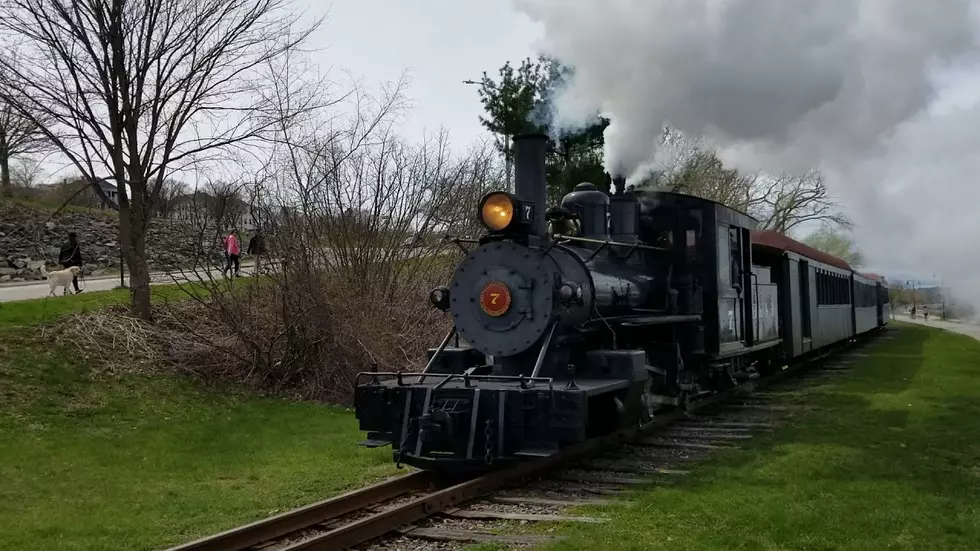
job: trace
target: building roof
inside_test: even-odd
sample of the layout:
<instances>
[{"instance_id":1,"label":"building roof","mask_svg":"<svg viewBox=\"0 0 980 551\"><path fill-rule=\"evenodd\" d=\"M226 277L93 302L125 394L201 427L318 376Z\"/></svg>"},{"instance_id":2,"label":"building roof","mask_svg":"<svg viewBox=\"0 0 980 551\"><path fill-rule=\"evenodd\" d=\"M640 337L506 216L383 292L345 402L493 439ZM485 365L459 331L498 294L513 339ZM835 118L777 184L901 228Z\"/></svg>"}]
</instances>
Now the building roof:
<instances>
[{"instance_id":1,"label":"building roof","mask_svg":"<svg viewBox=\"0 0 980 551\"><path fill-rule=\"evenodd\" d=\"M853 271L850 265L842 259L799 242L791 238L777 232L770 230L755 230L751 232L753 245L767 248L779 251L790 251L805 257L849 271Z\"/></svg>"},{"instance_id":2,"label":"building roof","mask_svg":"<svg viewBox=\"0 0 980 551\"><path fill-rule=\"evenodd\" d=\"M102 190L108 192L117 192L117 186L106 179L102 179L97 182Z\"/></svg>"}]
</instances>

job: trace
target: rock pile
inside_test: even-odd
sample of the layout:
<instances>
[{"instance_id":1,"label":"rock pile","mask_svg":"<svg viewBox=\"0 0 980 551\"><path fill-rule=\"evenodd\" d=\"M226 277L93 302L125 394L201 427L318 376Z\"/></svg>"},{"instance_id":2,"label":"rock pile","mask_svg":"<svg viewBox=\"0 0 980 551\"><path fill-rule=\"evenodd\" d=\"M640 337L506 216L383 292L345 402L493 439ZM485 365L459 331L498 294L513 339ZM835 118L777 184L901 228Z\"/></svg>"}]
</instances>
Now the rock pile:
<instances>
[{"instance_id":1,"label":"rock pile","mask_svg":"<svg viewBox=\"0 0 980 551\"><path fill-rule=\"evenodd\" d=\"M0 202L0 282L43 279L39 268L46 262L50 269L61 267L57 263L60 247L70 231L77 234L85 264L84 271L87 275L118 271L120 260L118 215L114 212L81 211L63 212L49 221L49 211L32 208L21 203ZM190 267L204 262L204 252L208 251L214 261L221 257L218 241L213 232L205 232L176 221L155 218L151 224L147 239L149 267L151 271Z\"/></svg>"}]
</instances>

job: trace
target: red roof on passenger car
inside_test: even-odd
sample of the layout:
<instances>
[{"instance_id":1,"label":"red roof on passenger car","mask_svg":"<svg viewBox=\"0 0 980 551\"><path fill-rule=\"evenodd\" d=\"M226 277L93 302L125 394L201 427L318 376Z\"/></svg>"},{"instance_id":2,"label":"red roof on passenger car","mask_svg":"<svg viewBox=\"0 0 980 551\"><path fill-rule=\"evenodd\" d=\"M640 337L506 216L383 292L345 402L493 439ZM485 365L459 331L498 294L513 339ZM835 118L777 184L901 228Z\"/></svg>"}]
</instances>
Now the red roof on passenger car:
<instances>
[{"instance_id":1,"label":"red roof on passenger car","mask_svg":"<svg viewBox=\"0 0 980 551\"><path fill-rule=\"evenodd\" d=\"M883 287L889 287L887 279L883 276L873 273L863 273L864 276L870 279L880 282Z\"/></svg>"},{"instance_id":2,"label":"red roof on passenger car","mask_svg":"<svg viewBox=\"0 0 980 551\"><path fill-rule=\"evenodd\" d=\"M818 250L772 230L755 230L751 232L753 244L781 251L790 251L805 257L843 269L851 271L853 270L847 262L837 257Z\"/></svg>"}]
</instances>

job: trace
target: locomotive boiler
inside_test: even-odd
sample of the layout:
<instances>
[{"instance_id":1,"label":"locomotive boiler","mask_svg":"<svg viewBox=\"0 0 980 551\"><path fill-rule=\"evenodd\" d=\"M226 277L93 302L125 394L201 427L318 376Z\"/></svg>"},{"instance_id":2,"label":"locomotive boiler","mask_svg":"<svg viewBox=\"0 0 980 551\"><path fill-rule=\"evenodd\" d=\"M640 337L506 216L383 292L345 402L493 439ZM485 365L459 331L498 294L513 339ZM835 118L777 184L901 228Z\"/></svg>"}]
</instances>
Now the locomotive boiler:
<instances>
[{"instance_id":1,"label":"locomotive boiler","mask_svg":"<svg viewBox=\"0 0 980 551\"><path fill-rule=\"evenodd\" d=\"M776 285L759 282L760 269L752 267L749 236L756 220L708 200L666 192L624 192L621 180L616 194L606 194L587 182L579 185L551 210L545 205L545 136L529 135L514 138L515 192L489 192L476 209L487 232L459 263L448 285L433 290L428 300L451 318L452 328L438 347L429 351L428 363L421 373L359 373L355 393L356 415L370 447L392 445L394 461L425 469L476 470L555 453L561 446L623 427L650 421L660 408L684 407L689 399L755 376L757 366L766 365L778 343Z\"/></svg>"}]
</instances>

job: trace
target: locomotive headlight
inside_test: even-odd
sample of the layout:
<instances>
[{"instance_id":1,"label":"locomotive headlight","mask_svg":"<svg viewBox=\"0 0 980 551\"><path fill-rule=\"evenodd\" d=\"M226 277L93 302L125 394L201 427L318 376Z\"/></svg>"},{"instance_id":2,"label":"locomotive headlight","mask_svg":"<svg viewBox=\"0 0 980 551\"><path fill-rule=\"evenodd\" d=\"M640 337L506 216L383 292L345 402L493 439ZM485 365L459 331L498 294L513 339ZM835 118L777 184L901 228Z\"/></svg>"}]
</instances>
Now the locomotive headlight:
<instances>
[{"instance_id":1,"label":"locomotive headlight","mask_svg":"<svg viewBox=\"0 0 980 551\"><path fill-rule=\"evenodd\" d=\"M444 287L437 287L430 292L429 298L432 305L437 308L444 311L449 310L449 288L442 286Z\"/></svg>"},{"instance_id":2,"label":"locomotive headlight","mask_svg":"<svg viewBox=\"0 0 980 551\"><path fill-rule=\"evenodd\" d=\"M503 192L493 192L486 195L481 201L479 213L481 222L490 230L494 232L498 232L507 228L512 222L514 218L516 205L514 198L510 194Z\"/></svg>"}]
</instances>

